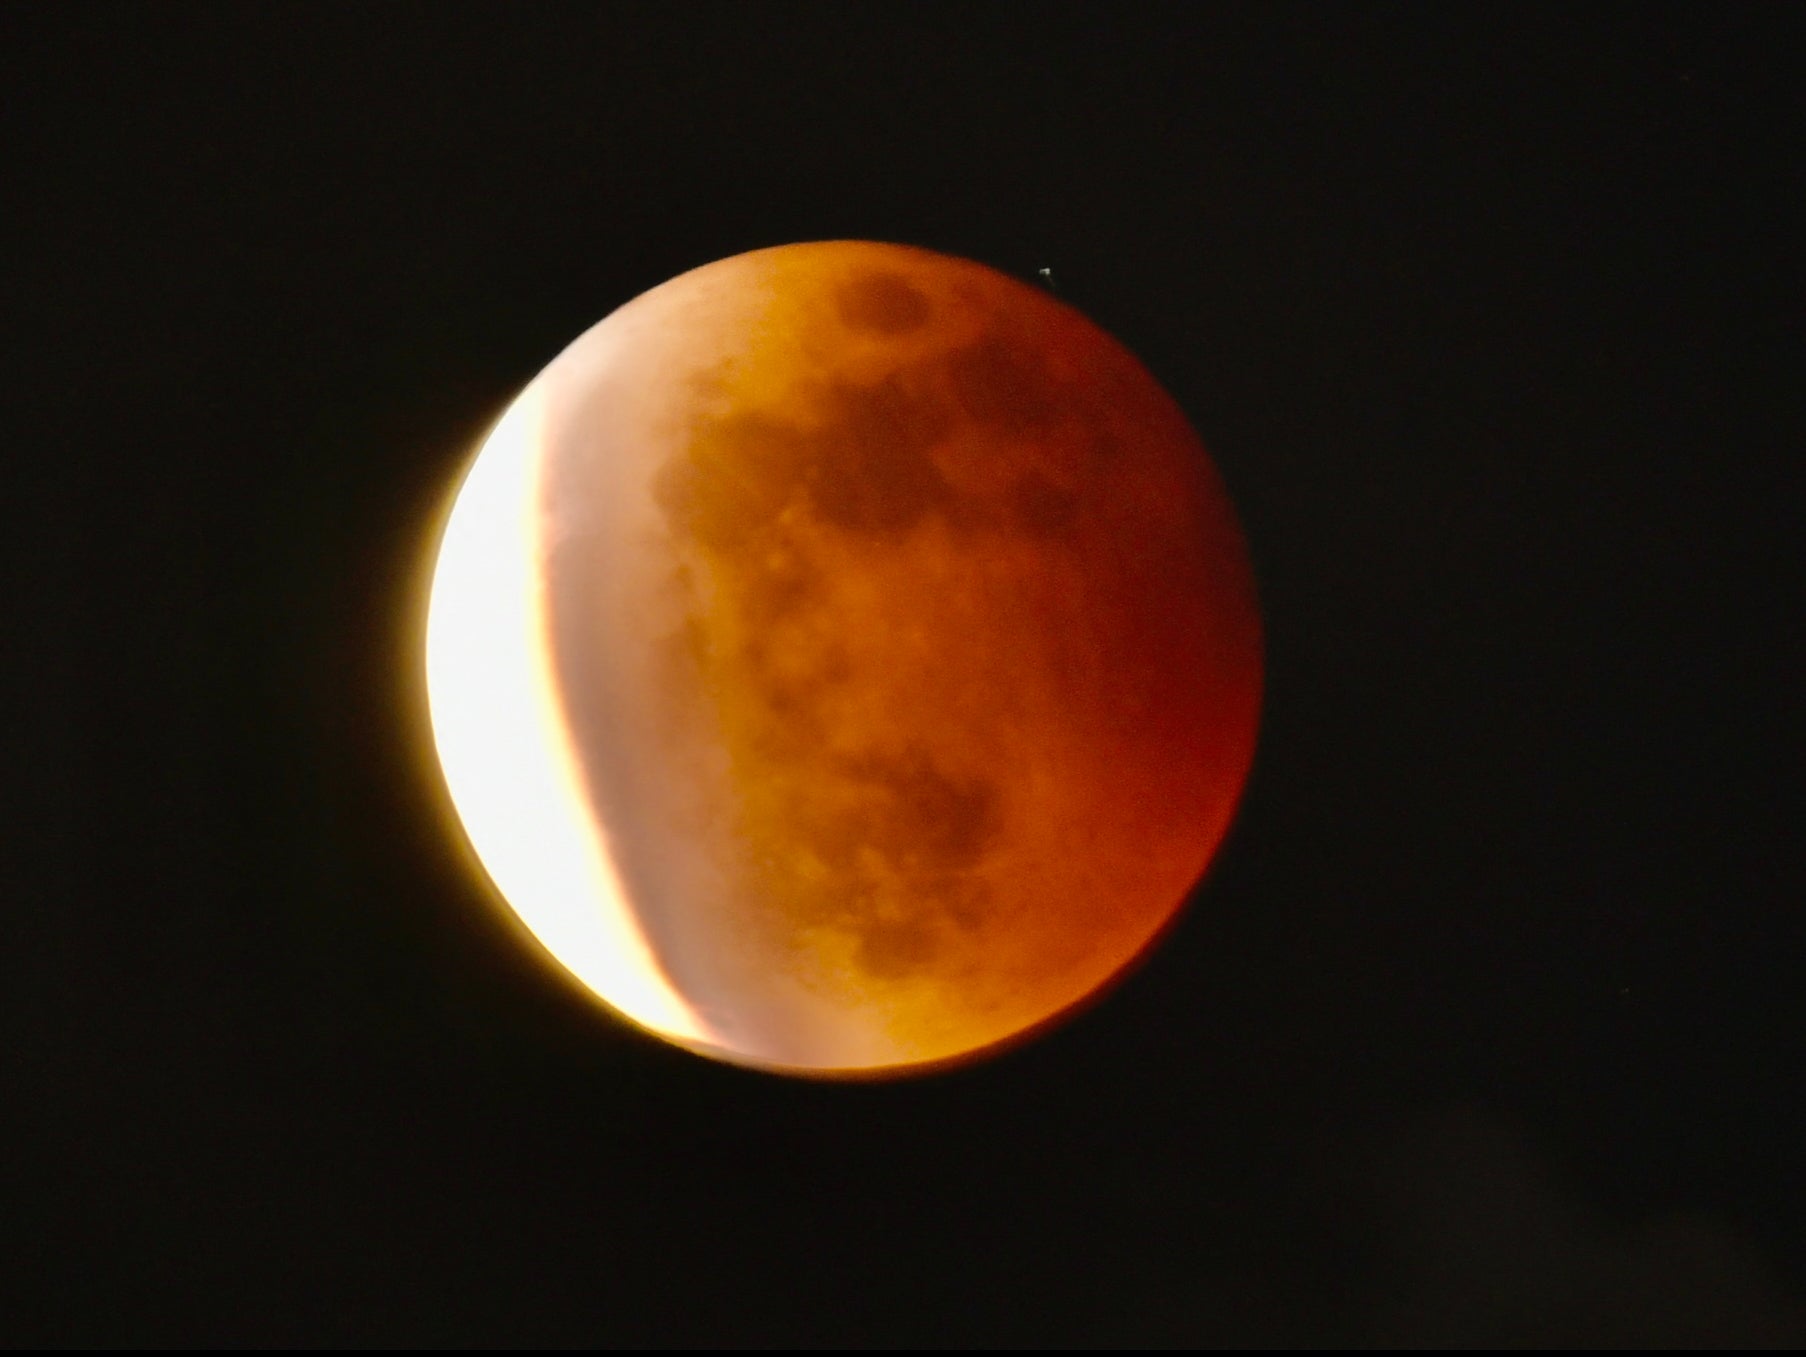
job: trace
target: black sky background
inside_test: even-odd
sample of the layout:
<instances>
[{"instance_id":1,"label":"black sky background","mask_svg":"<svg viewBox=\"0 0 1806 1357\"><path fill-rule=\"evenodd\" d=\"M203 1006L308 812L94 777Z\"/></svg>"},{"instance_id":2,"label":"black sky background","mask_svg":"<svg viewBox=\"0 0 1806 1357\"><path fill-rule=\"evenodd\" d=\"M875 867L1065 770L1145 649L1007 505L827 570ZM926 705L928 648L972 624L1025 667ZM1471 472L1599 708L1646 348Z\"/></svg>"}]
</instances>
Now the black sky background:
<instances>
[{"instance_id":1,"label":"black sky background","mask_svg":"<svg viewBox=\"0 0 1806 1357\"><path fill-rule=\"evenodd\" d=\"M1799 34L1787 8L1645 7L1531 21L1419 8L36 6L0 16L0 310L6 334L6 940L0 984L0 1343L1797 1344L1806 1340L1806 1200L1798 1095L1806 1056L1798 807L1797 477L1801 374ZM1257 769L1232 841L1166 946L1092 1012L999 1061L916 1082L815 1086L711 1065L616 1028L512 942L445 820L416 679L426 548L450 478L507 399L572 338L625 300L686 268L764 244L847 236L906 241L1057 279L1062 294L1136 350L1191 415L1225 475L1251 538L1269 633L1268 702Z\"/></svg>"}]
</instances>

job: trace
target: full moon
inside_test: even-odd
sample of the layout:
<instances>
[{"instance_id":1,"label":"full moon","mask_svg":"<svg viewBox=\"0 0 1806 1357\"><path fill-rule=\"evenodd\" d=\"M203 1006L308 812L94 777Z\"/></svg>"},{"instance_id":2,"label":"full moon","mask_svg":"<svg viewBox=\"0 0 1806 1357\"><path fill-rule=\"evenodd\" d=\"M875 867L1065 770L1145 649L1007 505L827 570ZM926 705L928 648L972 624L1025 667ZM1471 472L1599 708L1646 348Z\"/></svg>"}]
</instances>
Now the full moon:
<instances>
[{"instance_id":1,"label":"full moon","mask_svg":"<svg viewBox=\"0 0 1806 1357\"><path fill-rule=\"evenodd\" d=\"M630 301L577 339L525 388L483 443L452 503L432 576L424 652L433 738L450 797L476 855L501 896L557 963L619 1014L660 1037L721 1060L816 1077L902 1074L977 1056L1041 1029L1094 994L1148 948L1188 897L1224 836L1253 760L1262 684L1261 622L1245 543L1223 484L1181 410L1125 347L1053 295L973 262L897 245L842 240L758 250L694 269Z\"/></svg>"}]
</instances>

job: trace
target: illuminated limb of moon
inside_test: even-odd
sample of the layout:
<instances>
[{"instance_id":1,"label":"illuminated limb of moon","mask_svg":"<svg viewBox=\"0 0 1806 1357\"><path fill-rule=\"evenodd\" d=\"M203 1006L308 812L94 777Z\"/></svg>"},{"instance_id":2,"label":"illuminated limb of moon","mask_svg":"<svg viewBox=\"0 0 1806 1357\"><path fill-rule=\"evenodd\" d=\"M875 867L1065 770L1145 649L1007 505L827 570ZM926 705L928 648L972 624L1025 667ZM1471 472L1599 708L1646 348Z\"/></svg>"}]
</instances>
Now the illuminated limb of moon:
<instances>
[{"instance_id":1,"label":"illuminated limb of moon","mask_svg":"<svg viewBox=\"0 0 1806 1357\"><path fill-rule=\"evenodd\" d=\"M498 890L549 952L586 986L632 1020L674 1041L709 1043L709 1033L662 975L637 924L600 828L590 817L555 696L545 640L543 577L538 569L536 473L541 452L542 392L532 387L514 403L483 445L456 499L439 551L428 617L426 664L434 740L449 792L472 844Z\"/></svg>"}]
</instances>

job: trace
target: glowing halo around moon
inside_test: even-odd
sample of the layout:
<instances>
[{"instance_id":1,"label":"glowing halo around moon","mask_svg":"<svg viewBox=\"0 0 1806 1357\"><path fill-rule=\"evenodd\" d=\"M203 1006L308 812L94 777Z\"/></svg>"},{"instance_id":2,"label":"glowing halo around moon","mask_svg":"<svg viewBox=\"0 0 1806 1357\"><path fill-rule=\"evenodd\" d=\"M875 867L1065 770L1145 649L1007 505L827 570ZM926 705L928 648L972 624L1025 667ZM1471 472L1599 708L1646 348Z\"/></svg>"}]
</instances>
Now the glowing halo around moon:
<instances>
[{"instance_id":1,"label":"glowing halo around moon","mask_svg":"<svg viewBox=\"0 0 1806 1357\"><path fill-rule=\"evenodd\" d=\"M1126 349L1052 296L971 262L904 247L843 240L754 251L693 270L627 303L569 346L511 404L472 462L444 527L428 601L425 662L433 741L457 817L497 891L552 957L589 991L640 1027L694 1051L762 1068L825 1077L888 1076L970 1058L1038 1030L1121 974L1173 918L1225 834L1253 758L1262 678L1260 621L1246 549L1225 490L1182 413Z\"/></svg>"}]
</instances>

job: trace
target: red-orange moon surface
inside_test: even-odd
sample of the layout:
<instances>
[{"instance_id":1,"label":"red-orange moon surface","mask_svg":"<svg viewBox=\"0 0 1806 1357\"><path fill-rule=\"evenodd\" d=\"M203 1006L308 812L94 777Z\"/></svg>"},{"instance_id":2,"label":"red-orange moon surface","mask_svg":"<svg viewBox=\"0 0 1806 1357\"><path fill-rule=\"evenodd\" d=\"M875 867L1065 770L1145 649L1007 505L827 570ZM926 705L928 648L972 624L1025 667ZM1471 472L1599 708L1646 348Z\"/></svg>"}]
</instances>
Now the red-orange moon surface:
<instances>
[{"instance_id":1,"label":"red-orange moon surface","mask_svg":"<svg viewBox=\"0 0 1806 1357\"><path fill-rule=\"evenodd\" d=\"M643 1027L700 1052L769 1069L816 1075L885 1074L932 1067L997 1048L1080 1004L1138 957L1180 908L1223 838L1252 763L1262 688L1261 622L1245 542L1222 482L1181 410L1124 346L1050 294L973 262L897 245L842 240L758 250L692 270L630 301L577 340L524 390L480 451L455 499L434 573L427 637L428 693L440 763L465 830L499 892L551 954L602 999Z\"/></svg>"}]
</instances>

